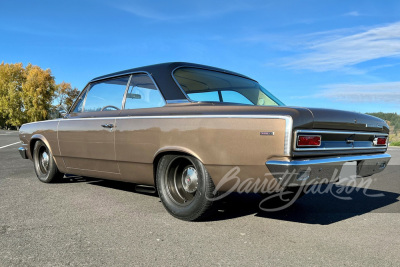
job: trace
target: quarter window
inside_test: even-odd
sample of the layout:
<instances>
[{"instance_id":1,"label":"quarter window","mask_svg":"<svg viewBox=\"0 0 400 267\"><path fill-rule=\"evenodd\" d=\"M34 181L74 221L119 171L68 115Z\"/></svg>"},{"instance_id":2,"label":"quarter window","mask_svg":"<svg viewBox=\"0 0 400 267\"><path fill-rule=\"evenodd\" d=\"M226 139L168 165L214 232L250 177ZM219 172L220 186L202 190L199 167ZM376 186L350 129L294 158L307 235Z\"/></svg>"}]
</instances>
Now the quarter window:
<instances>
[{"instance_id":1,"label":"quarter window","mask_svg":"<svg viewBox=\"0 0 400 267\"><path fill-rule=\"evenodd\" d=\"M165 105L165 102L163 97L152 80L148 75L144 74L136 74L138 75L133 75L130 83L128 91L126 96L125 109L135 109L148 108L161 107Z\"/></svg>"},{"instance_id":2,"label":"quarter window","mask_svg":"<svg viewBox=\"0 0 400 267\"><path fill-rule=\"evenodd\" d=\"M123 97L125 93L129 78L129 76L119 77L120 78L111 79L95 83L92 84L88 91L86 99L84 106L84 112L108 111L121 110Z\"/></svg>"}]
</instances>

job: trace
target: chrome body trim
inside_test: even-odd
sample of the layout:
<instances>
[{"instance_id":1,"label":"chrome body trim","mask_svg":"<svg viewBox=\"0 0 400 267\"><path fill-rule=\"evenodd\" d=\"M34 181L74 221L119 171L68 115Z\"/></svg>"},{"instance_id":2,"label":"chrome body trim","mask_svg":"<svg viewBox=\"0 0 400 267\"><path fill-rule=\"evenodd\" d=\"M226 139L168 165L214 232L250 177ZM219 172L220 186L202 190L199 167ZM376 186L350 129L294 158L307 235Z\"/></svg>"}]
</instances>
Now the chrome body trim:
<instances>
[{"instance_id":1,"label":"chrome body trim","mask_svg":"<svg viewBox=\"0 0 400 267\"><path fill-rule=\"evenodd\" d=\"M375 132L365 132L351 131L347 131L329 130L325 130L311 129L309 130L303 129L301 130L297 130L295 131L296 135L298 133L306 132L304 133L322 133L341 134L347 134L352 135L350 134L365 135L372 135L387 136L389 135L385 133Z\"/></svg>"},{"instance_id":2,"label":"chrome body trim","mask_svg":"<svg viewBox=\"0 0 400 267\"><path fill-rule=\"evenodd\" d=\"M340 178L342 169L345 163L356 162L356 173L350 175L357 175L355 177L363 177L372 175L380 172L384 170L392 157L388 154L369 154L371 155L347 156L310 159L303 160L281 161L271 160L266 162L266 165L273 176L283 187L299 186L316 184L337 182ZM349 178L354 178L353 176Z\"/></svg>"},{"instance_id":3,"label":"chrome body trim","mask_svg":"<svg viewBox=\"0 0 400 267\"><path fill-rule=\"evenodd\" d=\"M310 148L304 147L297 147L298 137L300 133L323 134L333 134L356 135L367 135L382 136L386 137L389 135L385 133L373 132L365 132L351 131L319 130L314 129L312 130L296 130L294 133L294 138L293 147L294 151L327 151L344 150L348 150L346 151L352 150L356 151L358 150L375 149L379 149L386 148L387 150L388 144L385 146L357 147L354 147L354 145L352 147L314 147ZM321 142L324 141L322 137L321 138Z\"/></svg>"},{"instance_id":4,"label":"chrome body trim","mask_svg":"<svg viewBox=\"0 0 400 267\"><path fill-rule=\"evenodd\" d=\"M105 118L110 119L119 119L117 120L126 119L173 119L190 118L194 119L199 118L246 118L269 119L281 119L285 120L285 131L284 152L283 150L284 156L291 156L292 131L293 125L293 120L291 116L281 115L237 115L233 114L231 115L225 114L220 115L169 115L163 116L159 115L153 116L135 116L113 117L106 117L84 118L69 118L69 120L100 120Z\"/></svg>"},{"instance_id":5,"label":"chrome body trim","mask_svg":"<svg viewBox=\"0 0 400 267\"><path fill-rule=\"evenodd\" d=\"M284 154L286 156L291 156L291 149L292 137L293 121L292 117L288 116L286 117L285 118L286 122L285 133Z\"/></svg>"},{"instance_id":6,"label":"chrome body trim","mask_svg":"<svg viewBox=\"0 0 400 267\"><path fill-rule=\"evenodd\" d=\"M123 105L122 110L125 110L126 98L127 95L129 90L130 84L134 75L139 74L146 74L151 80L162 97L164 102L164 104L163 106L159 106L161 107L165 106L167 103L165 98L162 92L159 88L159 87L155 81L151 74L145 71L140 71L142 72L134 72L130 74L130 76L126 90L124 96L124 101Z\"/></svg>"},{"instance_id":7,"label":"chrome body trim","mask_svg":"<svg viewBox=\"0 0 400 267\"><path fill-rule=\"evenodd\" d=\"M124 93L121 106L121 109L122 111L125 107L126 99L129 89L130 85L133 75L129 75L129 78L125 89L125 93Z\"/></svg>"},{"instance_id":8,"label":"chrome body trim","mask_svg":"<svg viewBox=\"0 0 400 267\"><path fill-rule=\"evenodd\" d=\"M313 159L302 160L284 161L267 161L266 164L268 165L291 166L305 166L321 164L343 163L348 162L354 161L371 160L380 159L389 160L391 159L391 155L387 154L374 154L370 155L364 155L335 157L331 158Z\"/></svg>"},{"instance_id":9,"label":"chrome body trim","mask_svg":"<svg viewBox=\"0 0 400 267\"><path fill-rule=\"evenodd\" d=\"M129 89L130 83L133 75L138 74L146 74L152 81L161 95L164 101L164 107L167 103L163 94L159 87L150 73L146 71L135 71L137 72L133 72L122 74L118 74L104 78L92 79L84 88L80 93L78 97L76 98L74 103L71 106L67 113L68 114L72 113L79 99L81 99L82 95L86 93L82 108L83 112L85 107L87 94L86 91L90 90L92 82L93 83L95 83L100 82L106 80L113 79L118 77L129 76L129 78L125 92L123 97L122 104L123 104L121 110L125 110L126 96Z\"/></svg>"},{"instance_id":10,"label":"chrome body trim","mask_svg":"<svg viewBox=\"0 0 400 267\"><path fill-rule=\"evenodd\" d=\"M186 103L190 103L190 101L186 99L179 99L175 100L166 100L167 104L173 104Z\"/></svg>"}]
</instances>

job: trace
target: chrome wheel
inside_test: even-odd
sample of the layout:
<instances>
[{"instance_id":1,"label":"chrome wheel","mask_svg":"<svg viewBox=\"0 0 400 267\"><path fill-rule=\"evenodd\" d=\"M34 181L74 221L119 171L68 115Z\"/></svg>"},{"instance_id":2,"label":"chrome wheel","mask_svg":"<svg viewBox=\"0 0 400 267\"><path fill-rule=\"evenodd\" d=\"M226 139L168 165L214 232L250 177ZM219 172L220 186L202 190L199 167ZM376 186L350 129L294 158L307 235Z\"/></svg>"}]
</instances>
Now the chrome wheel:
<instances>
[{"instance_id":1,"label":"chrome wheel","mask_svg":"<svg viewBox=\"0 0 400 267\"><path fill-rule=\"evenodd\" d=\"M61 181L64 175L58 169L56 165L50 150L48 148L41 140L35 142L33 153L32 157L33 157L35 172L40 181L47 183Z\"/></svg>"},{"instance_id":2,"label":"chrome wheel","mask_svg":"<svg viewBox=\"0 0 400 267\"><path fill-rule=\"evenodd\" d=\"M46 173L48 172L49 162L49 157L46 151L45 151L41 154L40 159L40 164L41 170L44 172L42 173Z\"/></svg>"},{"instance_id":3,"label":"chrome wheel","mask_svg":"<svg viewBox=\"0 0 400 267\"><path fill-rule=\"evenodd\" d=\"M47 174L49 169L50 159L49 154L45 146L41 146L43 147L40 147L38 155L38 168L42 174Z\"/></svg>"},{"instance_id":4,"label":"chrome wheel","mask_svg":"<svg viewBox=\"0 0 400 267\"><path fill-rule=\"evenodd\" d=\"M198 182L198 178L196 169L192 166L185 168L182 175L182 182L184 190L189 193L193 193L197 190Z\"/></svg>"},{"instance_id":5,"label":"chrome wheel","mask_svg":"<svg viewBox=\"0 0 400 267\"><path fill-rule=\"evenodd\" d=\"M185 206L190 204L194 198L196 194L198 185L198 174L196 169L194 165L188 158L182 157L178 157L170 163L167 169L167 175L165 175L165 183L167 187L167 193L176 204Z\"/></svg>"},{"instance_id":6,"label":"chrome wheel","mask_svg":"<svg viewBox=\"0 0 400 267\"><path fill-rule=\"evenodd\" d=\"M214 191L215 187L210 176L202 162L196 158L192 156L180 154L169 154L162 157L157 165L156 184L159 195L164 206L170 214L177 218L188 221L199 220L208 216L214 211L211 207L213 206L213 199L216 194Z\"/></svg>"}]
</instances>

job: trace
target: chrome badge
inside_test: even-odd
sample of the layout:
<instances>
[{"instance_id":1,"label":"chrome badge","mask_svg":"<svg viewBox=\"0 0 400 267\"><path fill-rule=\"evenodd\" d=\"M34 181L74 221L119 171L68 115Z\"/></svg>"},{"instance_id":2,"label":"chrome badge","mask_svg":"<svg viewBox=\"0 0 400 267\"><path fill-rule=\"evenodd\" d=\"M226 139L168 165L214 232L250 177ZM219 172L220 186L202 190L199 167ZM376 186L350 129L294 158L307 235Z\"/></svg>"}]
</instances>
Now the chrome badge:
<instances>
[{"instance_id":1,"label":"chrome badge","mask_svg":"<svg viewBox=\"0 0 400 267\"><path fill-rule=\"evenodd\" d=\"M274 136L274 132L260 132L260 135L269 136Z\"/></svg>"}]
</instances>

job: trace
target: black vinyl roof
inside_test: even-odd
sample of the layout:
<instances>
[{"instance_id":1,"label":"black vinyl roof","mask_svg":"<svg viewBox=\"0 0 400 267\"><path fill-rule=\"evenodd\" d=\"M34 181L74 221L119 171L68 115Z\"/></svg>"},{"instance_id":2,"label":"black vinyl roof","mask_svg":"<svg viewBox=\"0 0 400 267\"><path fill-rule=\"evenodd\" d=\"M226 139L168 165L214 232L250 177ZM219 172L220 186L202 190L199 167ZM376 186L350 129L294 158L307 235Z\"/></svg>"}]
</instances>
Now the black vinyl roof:
<instances>
[{"instance_id":1,"label":"black vinyl roof","mask_svg":"<svg viewBox=\"0 0 400 267\"><path fill-rule=\"evenodd\" d=\"M137 72L145 72L151 74L157 85L159 89L160 89L166 100L175 100L186 99L186 97L178 86L174 80L172 76L172 72L177 68L184 67L189 67L205 69L221 72L242 77L249 79L252 79L241 74L226 70L209 66L191 63L181 62L170 62L168 63L164 63L140 67L112 73L94 78L90 81L92 82L109 78L122 75L129 74Z\"/></svg>"}]
</instances>

